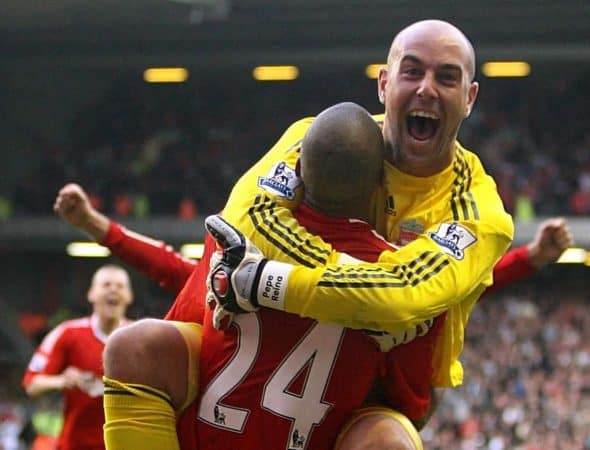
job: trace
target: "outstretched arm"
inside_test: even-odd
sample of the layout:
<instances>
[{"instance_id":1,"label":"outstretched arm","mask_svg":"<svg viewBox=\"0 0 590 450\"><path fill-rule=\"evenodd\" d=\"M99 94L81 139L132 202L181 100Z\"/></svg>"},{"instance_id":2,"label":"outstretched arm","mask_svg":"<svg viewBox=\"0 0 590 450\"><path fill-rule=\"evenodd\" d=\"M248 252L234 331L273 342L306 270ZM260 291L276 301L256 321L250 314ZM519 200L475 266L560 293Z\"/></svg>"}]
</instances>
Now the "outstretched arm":
<instances>
[{"instance_id":1,"label":"outstretched arm","mask_svg":"<svg viewBox=\"0 0 590 450\"><path fill-rule=\"evenodd\" d=\"M551 218L544 221L538 226L534 239L527 244L511 250L503 256L494 268L494 283L486 292L502 288L513 283L523 280L535 273L547 264L557 261L563 252L573 244L573 238L568 226L567 221L563 218Z\"/></svg>"},{"instance_id":2,"label":"outstretched arm","mask_svg":"<svg viewBox=\"0 0 590 450\"><path fill-rule=\"evenodd\" d=\"M107 247L118 257L156 282L165 289L175 294L179 292L194 269L197 263L180 255L170 246L165 243L131 231L111 220L92 206L85 191L78 185L73 182L64 186L59 192L54 204L54 211L67 222L84 232L99 243Z\"/></svg>"}]
</instances>

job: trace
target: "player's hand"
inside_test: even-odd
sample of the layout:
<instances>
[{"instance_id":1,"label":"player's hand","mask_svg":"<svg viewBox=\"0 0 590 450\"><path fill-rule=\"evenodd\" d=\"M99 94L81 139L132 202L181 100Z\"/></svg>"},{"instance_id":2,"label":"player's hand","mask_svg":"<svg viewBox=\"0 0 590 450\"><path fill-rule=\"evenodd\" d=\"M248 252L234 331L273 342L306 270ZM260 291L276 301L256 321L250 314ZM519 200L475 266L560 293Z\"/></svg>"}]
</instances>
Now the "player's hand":
<instances>
[{"instance_id":1,"label":"player's hand","mask_svg":"<svg viewBox=\"0 0 590 450\"><path fill-rule=\"evenodd\" d=\"M61 188L57 196L53 206L54 211L68 222L73 225L79 228L84 228L89 221L92 213L94 209L91 204L85 191L78 184L70 183Z\"/></svg>"},{"instance_id":2,"label":"player's hand","mask_svg":"<svg viewBox=\"0 0 590 450\"><path fill-rule=\"evenodd\" d=\"M532 242L527 245L530 260L532 264L539 268L549 263L557 261L565 249L573 245L573 238L566 221L564 218L552 218L542 222L538 228L535 237Z\"/></svg>"},{"instance_id":3,"label":"player's hand","mask_svg":"<svg viewBox=\"0 0 590 450\"><path fill-rule=\"evenodd\" d=\"M109 230L110 220L92 206L86 193L79 184L69 183L60 190L55 200L53 208L56 213L72 225L87 233L98 242L102 242Z\"/></svg>"},{"instance_id":4,"label":"player's hand","mask_svg":"<svg viewBox=\"0 0 590 450\"><path fill-rule=\"evenodd\" d=\"M81 388L87 380L87 376L85 372L73 366L69 366L62 372L63 384L63 389L68 389Z\"/></svg>"},{"instance_id":5,"label":"player's hand","mask_svg":"<svg viewBox=\"0 0 590 450\"><path fill-rule=\"evenodd\" d=\"M259 308L256 296L260 275L267 261L258 249L239 231L218 215L206 217L205 223L207 230L216 240L221 250L221 255L212 257L207 283L208 293L208 302L211 307L214 303L214 309L219 317L232 313L254 312ZM221 322L214 319L214 326L219 327Z\"/></svg>"}]
</instances>

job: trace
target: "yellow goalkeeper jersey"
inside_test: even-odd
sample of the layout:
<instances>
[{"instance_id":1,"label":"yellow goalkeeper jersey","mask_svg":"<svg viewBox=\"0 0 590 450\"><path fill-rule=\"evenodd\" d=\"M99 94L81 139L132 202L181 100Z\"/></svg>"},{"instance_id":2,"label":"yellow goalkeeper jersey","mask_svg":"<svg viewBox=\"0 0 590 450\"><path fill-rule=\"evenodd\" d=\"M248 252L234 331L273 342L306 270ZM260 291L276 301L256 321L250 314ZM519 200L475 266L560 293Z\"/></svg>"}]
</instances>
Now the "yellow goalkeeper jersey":
<instances>
[{"instance_id":1,"label":"yellow goalkeeper jersey","mask_svg":"<svg viewBox=\"0 0 590 450\"><path fill-rule=\"evenodd\" d=\"M430 177L414 177L401 172L386 161L384 182L372 200L376 230L390 241L403 246L396 252L383 252L377 264L338 265L339 254L320 238L311 234L297 223L291 212L301 199L303 187L296 171L302 137L314 118L305 118L293 124L263 158L244 174L234 187L224 210L224 217L252 240L268 258L298 265L290 273L284 301L285 311L355 329L368 329L397 333L419 325L448 310L442 334L438 340L435 354L433 387L456 386L462 382L463 372L459 357L463 347L464 329L473 306L481 294L492 282L493 267L510 245L514 232L511 217L505 212L494 182L485 172L477 156L457 143L454 162L442 172ZM383 115L376 115L375 120L382 123Z\"/></svg>"}]
</instances>

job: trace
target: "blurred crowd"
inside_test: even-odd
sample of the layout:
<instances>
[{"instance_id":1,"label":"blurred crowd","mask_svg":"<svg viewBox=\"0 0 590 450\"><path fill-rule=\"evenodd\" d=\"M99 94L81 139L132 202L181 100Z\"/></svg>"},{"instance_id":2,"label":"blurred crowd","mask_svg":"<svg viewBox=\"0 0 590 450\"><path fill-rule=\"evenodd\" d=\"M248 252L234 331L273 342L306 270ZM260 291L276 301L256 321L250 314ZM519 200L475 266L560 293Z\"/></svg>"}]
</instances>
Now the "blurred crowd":
<instances>
[{"instance_id":1,"label":"blurred crowd","mask_svg":"<svg viewBox=\"0 0 590 450\"><path fill-rule=\"evenodd\" d=\"M372 79L361 83L339 79L298 81L294 84L258 85L242 81L220 89L218 85L188 85L166 88L138 85L136 81L118 81L95 102L73 115L68 145L49 145L38 152L39 158L15 185L5 186L0 203L0 215L49 214L54 194L67 181L77 181L91 191L94 204L107 213L120 217L145 217L151 215L172 215L187 219L219 210L237 177L266 151L290 123L298 118L316 114L328 105L345 100L357 101L373 112L379 112ZM477 105L461 132L462 143L480 155L487 169L495 178L508 210L521 220L550 215L582 215L590 213L590 132L584 120L590 87L586 77L561 79L483 80Z\"/></svg>"},{"instance_id":2,"label":"blurred crowd","mask_svg":"<svg viewBox=\"0 0 590 450\"><path fill-rule=\"evenodd\" d=\"M426 448L433 450L590 450L590 310L588 306L588 293L578 286L569 288L553 282L531 282L518 289L508 288L501 292L484 296L477 305L469 324L463 360L465 368L465 384L459 388L445 391L441 405L422 433ZM18 386L19 370L9 379L9 370L4 372L0 393L0 448L18 450L25 448L23 442L35 436L30 430L54 429L59 420L59 404L44 405L30 404Z\"/></svg>"},{"instance_id":3,"label":"blurred crowd","mask_svg":"<svg viewBox=\"0 0 590 450\"><path fill-rule=\"evenodd\" d=\"M468 326L466 344L462 359L465 367L465 384L458 389L446 391L439 409L422 433L426 448L434 450L452 449L463 450L575 450L590 449L590 311L587 292L569 290L556 283L554 287L544 286L515 295L508 288L500 294L484 296L478 304Z\"/></svg>"}]
</instances>

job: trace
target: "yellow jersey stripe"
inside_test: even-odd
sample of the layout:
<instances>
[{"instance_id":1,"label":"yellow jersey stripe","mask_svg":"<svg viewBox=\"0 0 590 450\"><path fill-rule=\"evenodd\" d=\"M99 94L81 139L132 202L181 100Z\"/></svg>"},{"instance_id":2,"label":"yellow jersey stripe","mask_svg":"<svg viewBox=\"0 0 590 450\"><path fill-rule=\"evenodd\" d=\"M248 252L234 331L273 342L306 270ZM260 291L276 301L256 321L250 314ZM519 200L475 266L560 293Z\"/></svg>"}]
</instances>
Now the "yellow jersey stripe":
<instances>
[{"instance_id":1,"label":"yellow jersey stripe","mask_svg":"<svg viewBox=\"0 0 590 450\"><path fill-rule=\"evenodd\" d=\"M253 204L248 210L248 214L256 231L263 236L278 249L301 264L307 267L314 267L327 264L327 257L331 254L328 250L312 245L310 242L283 225L273 212L278 207L277 203L270 198L264 195L257 195Z\"/></svg>"}]
</instances>

